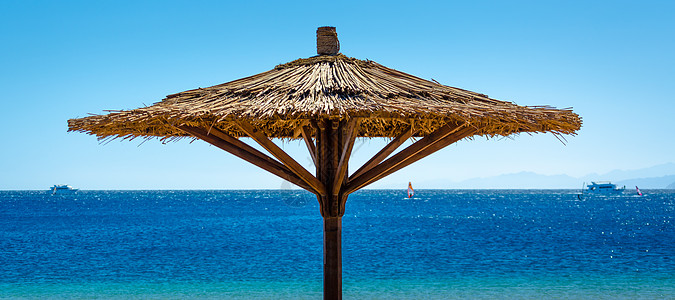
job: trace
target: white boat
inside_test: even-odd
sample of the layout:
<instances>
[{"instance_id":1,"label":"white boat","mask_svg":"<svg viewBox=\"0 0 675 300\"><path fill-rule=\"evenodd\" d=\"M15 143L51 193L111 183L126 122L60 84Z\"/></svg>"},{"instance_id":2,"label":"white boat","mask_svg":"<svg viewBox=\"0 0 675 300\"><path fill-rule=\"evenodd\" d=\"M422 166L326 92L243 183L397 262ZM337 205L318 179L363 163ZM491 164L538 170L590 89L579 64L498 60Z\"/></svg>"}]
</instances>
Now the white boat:
<instances>
[{"instance_id":1,"label":"white boat","mask_svg":"<svg viewBox=\"0 0 675 300\"><path fill-rule=\"evenodd\" d=\"M76 192L80 189L76 189L69 185L55 185L49 189L48 193L53 195L56 194L71 194Z\"/></svg>"},{"instance_id":2,"label":"white boat","mask_svg":"<svg viewBox=\"0 0 675 300\"><path fill-rule=\"evenodd\" d=\"M586 186L586 192L590 194L610 195L614 195L623 193L625 189L625 186L621 188L617 188L617 186L608 181L604 181L602 182L590 182L592 183Z\"/></svg>"}]
</instances>

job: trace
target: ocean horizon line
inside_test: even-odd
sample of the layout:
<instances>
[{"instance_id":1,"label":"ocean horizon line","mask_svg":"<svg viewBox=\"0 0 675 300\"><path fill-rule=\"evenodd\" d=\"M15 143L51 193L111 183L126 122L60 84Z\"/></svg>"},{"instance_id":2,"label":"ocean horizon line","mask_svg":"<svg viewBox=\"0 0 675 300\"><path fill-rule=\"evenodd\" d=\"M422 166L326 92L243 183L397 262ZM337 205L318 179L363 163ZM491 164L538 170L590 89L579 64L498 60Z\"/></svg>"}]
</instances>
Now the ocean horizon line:
<instances>
[{"instance_id":1,"label":"ocean horizon line","mask_svg":"<svg viewBox=\"0 0 675 300\"><path fill-rule=\"evenodd\" d=\"M251 188L229 189L166 189L162 188L152 189L78 189L78 191L306 191L297 187L292 188ZM483 190L506 191L516 191L520 190L527 191L579 191L582 189L576 188L415 188L416 191L451 191L455 190L460 191L478 191ZM0 192L21 191L50 191L49 187L44 189L0 189ZM405 190L405 188L364 188L363 191L386 191ZM669 191L675 189L661 188L640 188L641 190L648 191L650 190L655 191Z\"/></svg>"}]
</instances>

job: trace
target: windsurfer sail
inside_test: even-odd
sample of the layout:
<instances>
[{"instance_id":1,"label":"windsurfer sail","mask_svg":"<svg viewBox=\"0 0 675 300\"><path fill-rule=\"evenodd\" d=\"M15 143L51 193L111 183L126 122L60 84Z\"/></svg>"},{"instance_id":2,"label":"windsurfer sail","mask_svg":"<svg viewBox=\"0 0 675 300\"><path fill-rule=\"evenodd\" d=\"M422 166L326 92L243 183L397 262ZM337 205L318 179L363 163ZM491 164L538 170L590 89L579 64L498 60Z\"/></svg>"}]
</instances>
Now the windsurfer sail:
<instances>
[{"instance_id":1,"label":"windsurfer sail","mask_svg":"<svg viewBox=\"0 0 675 300\"><path fill-rule=\"evenodd\" d=\"M641 196L643 195L639 188L636 186L636 190L638 195Z\"/></svg>"},{"instance_id":2,"label":"windsurfer sail","mask_svg":"<svg viewBox=\"0 0 675 300\"><path fill-rule=\"evenodd\" d=\"M411 184L411 182L409 182L407 191L408 195L408 198L412 198L414 195L414 190Z\"/></svg>"}]
</instances>

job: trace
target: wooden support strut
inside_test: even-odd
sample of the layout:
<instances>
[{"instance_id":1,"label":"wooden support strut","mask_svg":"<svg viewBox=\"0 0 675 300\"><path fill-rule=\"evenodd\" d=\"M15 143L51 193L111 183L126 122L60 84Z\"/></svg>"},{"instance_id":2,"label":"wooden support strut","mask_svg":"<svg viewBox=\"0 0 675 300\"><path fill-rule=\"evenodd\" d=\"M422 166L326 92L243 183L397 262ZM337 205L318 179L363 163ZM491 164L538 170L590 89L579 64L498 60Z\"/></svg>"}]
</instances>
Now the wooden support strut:
<instances>
[{"instance_id":1,"label":"wooden support strut","mask_svg":"<svg viewBox=\"0 0 675 300\"><path fill-rule=\"evenodd\" d=\"M309 124L310 121L309 120L305 120L300 123L301 124L296 125L296 127L294 130L293 137L294 139L299 137L302 133L302 129Z\"/></svg>"},{"instance_id":2,"label":"wooden support strut","mask_svg":"<svg viewBox=\"0 0 675 300\"><path fill-rule=\"evenodd\" d=\"M311 138L311 134L308 126L303 126L301 129L301 134L304 140L309 152L315 166L317 165L316 148L315 144L312 140Z\"/></svg>"},{"instance_id":3,"label":"wooden support strut","mask_svg":"<svg viewBox=\"0 0 675 300\"><path fill-rule=\"evenodd\" d=\"M447 124L429 135L413 144L367 171L352 179L350 181L345 189L344 194L349 194L366 186L408 165L441 149L446 146L475 133L478 130L465 124L455 127Z\"/></svg>"},{"instance_id":4,"label":"wooden support strut","mask_svg":"<svg viewBox=\"0 0 675 300\"><path fill-rule=\"evenodd\" d=\"M285 166L261 152L231 136L215 128L211 128L210 131L202 128L184 125L176 127L208 143L232 154L269 172L300 187L313 193L317 193L314 189L306 183Z\"/></svg>"},{"instance_id":5,"label":"wooden support strut","mask_svg":"<svg viewBox=\"0 0 675 300\"><path fill-rule=\"evenodd\" d=\"M350 180L357 177L365 172L370 170L386 158L402 144L408 139L412 136L413 133L410 125L402 134L398 136L388 144L360 168L356 171L350 176Z\"/></svg>"},{"instance_id":6,"label":"wooden support strut","mask_svg":"<svg viewBox=\"0 0 675 300\"><path fill-rule=\"evenodd\" d=\"M347 124L342 147L342 151L336 171L332 185L332 195L337 197L343 185L343 182L345 178L348 168L348 164L357 134L359 123L359 119L353 118Z\"/></svg>"},{"instance_id":7,"label":"wooden support strut","mask_svg":"<svg viewBox=\"0 0 675 300\"><path fill-rule=\"evenodd\" d=\"M237 124L247 135L253 139L270 153L307 184L313 188L316 194L321 195L326 195L327 191L325 185L321 182L313 175L310 173L296 161L275 144L266 136L261 132L255 129L249 122L243 121L239 121Z\"/></svg>"},{"instance_id":8,"label":"wooden support strut","mask_svg":"<svg viewBox=\"0 0 675 300\"><path fill-rule=\"evenodd\" d=\"M375 177L372 182L379 180L409 165L443 148L464 138L475 134L478 130L472 127L465 127L455 133L444 138L436 143L414 155L407 158L395 167Z\"/></svg>"}]
</instances>

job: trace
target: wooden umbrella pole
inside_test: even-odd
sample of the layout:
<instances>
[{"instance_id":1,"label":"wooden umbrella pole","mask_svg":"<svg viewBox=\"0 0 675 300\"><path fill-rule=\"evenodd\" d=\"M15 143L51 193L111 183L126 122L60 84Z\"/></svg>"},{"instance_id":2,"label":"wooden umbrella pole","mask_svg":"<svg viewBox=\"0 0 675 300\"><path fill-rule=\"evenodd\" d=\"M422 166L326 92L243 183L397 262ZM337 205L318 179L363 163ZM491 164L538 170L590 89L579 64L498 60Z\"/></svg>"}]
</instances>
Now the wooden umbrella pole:
<instances>
[{"instance_id":1,"label":"wooden umbrella pole","mask_svg":"<svg viewBox=\"0 0 675 300\"><path fill-rule=\"evenodd\" d=\"M324 299L342 299L342 266L341 245L342 217L324 217Z\"/></svg>"},{"instance_id":2,"label":"wooden umbrella pole","mask_svg":"<svg viewBox=\"0 0 675 300\"><path fill-rule=\"evenodd\" d=\"M343 131L355 130L354 123L342 121L324 119L317 122L316 144L317 168L316 176L326 188L327 191L337 191L326 195L317 195L320 205L321 214L323 218L324 240L324 255L323 259L324 269L324 299L342 299L342 267L341 244L342 217L344 213L344 203L347 198L342 196L341 190L348 177L344 176L349 153L342 155L345 147L349 147L352 142L353 133ZM350 148L345 152L350 152Z\"/></svg>"}]
</instances>

